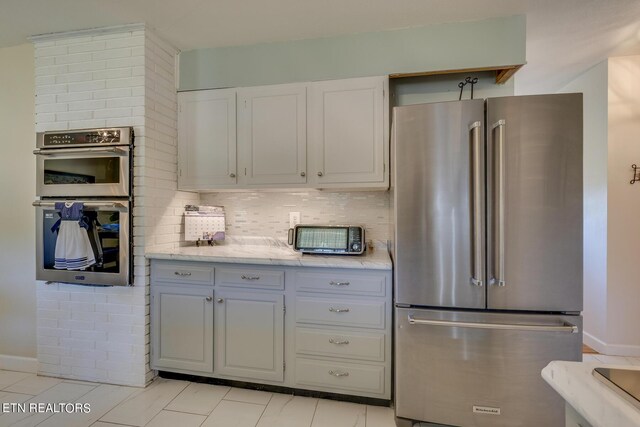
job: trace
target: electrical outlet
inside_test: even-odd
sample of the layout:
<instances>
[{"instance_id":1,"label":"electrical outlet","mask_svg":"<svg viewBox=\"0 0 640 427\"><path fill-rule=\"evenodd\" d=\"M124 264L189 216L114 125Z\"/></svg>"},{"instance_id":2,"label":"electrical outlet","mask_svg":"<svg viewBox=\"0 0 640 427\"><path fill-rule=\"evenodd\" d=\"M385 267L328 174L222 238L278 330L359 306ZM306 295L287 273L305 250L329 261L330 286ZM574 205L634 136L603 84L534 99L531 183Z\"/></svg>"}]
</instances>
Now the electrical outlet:
<instances>
[{"instance_id":1,"label":"electrical outlet","mask_svg":"<svg viewBox=\"0 0 640 427\"><path fill-rule=\"evenodd\" d=\"M301 219L301 215L300 212L289 212L289 222L290 228L292 228L296 225L300 223Z\"/></svg>"}]
</instances>

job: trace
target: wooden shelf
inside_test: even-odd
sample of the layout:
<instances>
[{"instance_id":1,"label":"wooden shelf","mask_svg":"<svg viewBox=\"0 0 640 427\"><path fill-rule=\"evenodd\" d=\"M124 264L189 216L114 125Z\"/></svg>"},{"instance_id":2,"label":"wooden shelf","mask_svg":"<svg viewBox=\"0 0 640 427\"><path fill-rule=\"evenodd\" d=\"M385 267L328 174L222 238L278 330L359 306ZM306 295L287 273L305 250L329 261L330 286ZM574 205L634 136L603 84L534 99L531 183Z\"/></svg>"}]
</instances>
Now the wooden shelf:
<instances>
[{"instance_id":1,"label":"wooden shelf","mask_svg":"<svg viewBox=\"0 0 640 427\"><path fill-rule=\"evenodd\" d=\"M489 67L484 67L460 69L442 70L408 73L404 73L390 74L388 78L392 79L405 78L409 77L428 76L451 74L466 73L491 71L495 71L496 79L496 84L504 84L525 64L518 64L516 65L497 66Z\"/></svg>"}]
</instances>

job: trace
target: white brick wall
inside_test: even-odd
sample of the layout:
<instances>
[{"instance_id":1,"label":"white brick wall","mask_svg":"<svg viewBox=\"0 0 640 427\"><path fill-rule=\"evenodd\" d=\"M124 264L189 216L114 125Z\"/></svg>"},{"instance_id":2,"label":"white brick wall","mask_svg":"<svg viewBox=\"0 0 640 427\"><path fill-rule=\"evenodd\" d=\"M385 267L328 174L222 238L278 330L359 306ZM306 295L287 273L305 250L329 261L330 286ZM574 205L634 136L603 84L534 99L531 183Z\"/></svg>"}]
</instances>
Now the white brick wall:
<instances>
[{"instance_id":1,"label":"white brick wall","mask_svg":"<svg viewBox=\"0 0 640 427\"><path fill-rule=\"evenodd\" d=\"M144 255L146 250L179 246L182 233L182 216L184 205L198 202L198 194L177 191L176 100L174 81L174 64L176 51L142 26L106 32L58 35L49 39L41 38L34 39L36 60L36 131L113 126L133 126L136 135L134 153L134 186L135 204L133 209L134 287L90 287L59 284L37 286L38 323L38 357L40 373L70 378L139 386L145 385L153 376L149 366L149 267Z\"/></svg>"}]
</instances>

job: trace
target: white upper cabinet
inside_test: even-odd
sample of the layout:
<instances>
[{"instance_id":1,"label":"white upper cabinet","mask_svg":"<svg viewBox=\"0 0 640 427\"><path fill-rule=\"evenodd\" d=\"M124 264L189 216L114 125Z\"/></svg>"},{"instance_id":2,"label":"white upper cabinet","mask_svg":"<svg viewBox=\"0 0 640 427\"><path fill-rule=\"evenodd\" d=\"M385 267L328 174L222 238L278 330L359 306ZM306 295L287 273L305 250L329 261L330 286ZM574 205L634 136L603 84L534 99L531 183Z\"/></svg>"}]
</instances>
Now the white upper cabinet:
<instances>
[{"instance_id":1,"label":"white upper cabinet","mask_svg":"<svg viewBox=\"0 0 640 427\"><path fill-rule=\"evenodd\" d=\"M251 185L306 184L307 134L307 121L306 84L289 84L238 89L238 146L241 151L240 164L245 183Z\"/></svg>"},{"instance_id":2,"label":"white upper cabinet","mask_svg":"<svg viewBox=\"0 0 640 427\"><path fill-rule=\"evenodd\" d=\"M222 89L187 92L179 93L178 98L179 107L178 122L178 137L179 159L178 187L182 189L203 190L218 187L233 187L237 184L236 155L236 89Z\"/></svg>"},{"instance_id":3,"label":"white upper cabinet","mask_svg":"<svg viewBox=\"0 0 640 427\"><path fill-rule=\"evenodd\" d=\"M370 77L353 79L313 82L310 87L309 121L310 125L310 144L314 149L309 171L316 187L388 187L388 102L386 96L388 92L388 77Z\"/></svg>"},{"instance_id":4,"label":"white upper cabinet","mask_svg":"<svg viewBox=\"0 0 640 427\"><path fill-rule=\"evenodd\" d=\"M388 78L384 76L351 79L230 89L206 90L180 93L178 123L179 169L178 188L185 190L228 190L264 188L302 188L387 189L389 184L389 129Z\"/></svg>"}]
</instances>

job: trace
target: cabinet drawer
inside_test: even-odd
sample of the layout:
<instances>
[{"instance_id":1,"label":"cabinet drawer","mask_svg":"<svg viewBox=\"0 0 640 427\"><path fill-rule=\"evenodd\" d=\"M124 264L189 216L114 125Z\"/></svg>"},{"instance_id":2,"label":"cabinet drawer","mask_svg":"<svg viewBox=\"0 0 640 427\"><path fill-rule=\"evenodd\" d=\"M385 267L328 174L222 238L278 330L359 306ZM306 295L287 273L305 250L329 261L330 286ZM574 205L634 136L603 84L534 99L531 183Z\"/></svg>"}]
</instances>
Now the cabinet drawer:
<instances>
[{"instance_id":1,"label":"cabinet drawer","mask_svg":"<svg viewBox=\"0 0 640 427\"><path fill-rule=\"evenodd\" d=\"M284 279L285 275L284 270L273 270L245 268L226 268L217 268L215 280L216 285L235 287L254 287L284 290Z\"/></svg>"},{"instance_id":2,"label":"cabinet drawer","mask_svg":"<svg viewBox=\"0 0 640 427\"><path fill-rule=\"evenodd\" d=\"M382 394L385 388L384 380L385 366L367 365L354 363L317 360L302 358L297 358L295 365L296 383L299 385L308 385L348 391Z\"/></svg>"},{"instance_id":3,"label":"cabinet drawer","mask_svg":"<svg viewBox=\"0 0 640 427\"><path fill-rule=\"evenodd\" d=\"M167 264L161 263L157 264L152 262L152 281L159 281L177 283L204 284L213 284L214 271L213 267L209 267L200 263L198 265L190 264L183 264L173 263Z\"/></svg>"},{"instance_id":4,"label":"cabinet drawer","mask_svg":"<svg viewBox=\"0 0 640 427\"><path fill-rule=\"evenodd\" d=\"M296 291L310 292L350 294L358 295L385 296L386 286L386 276L383 274L359 273L347 272L340 270L328 273L326 272L309 272L297 271L295 274Z\"/></svg>"},{"instance_id":5,"label":"cabinet drawer","mask_svg":"<svg viewBox=\"0 0 640 427\"><path fill-rule=\"evenodd\" d=\"M331 325L348 326L383 329L385 326L385 301L369 301L365 302L358 300L353 300L342 298L337 298L333 299L325 298L296 297L296 322L301 323L314 323Z\"/></svg>"},{"instance_id":6,"label":"cabinet drawer","mask_svg":"<svg viewBox=\"0 0 640 427\"><path fill-rule=\"evenodd\" d=\"M384 333L347 331L307 328L297 327L295 334L295 345L296 353L323 356L331 356L376 361L383 362L385 358L385 337Z\"/></svg>"}]
</instances>

